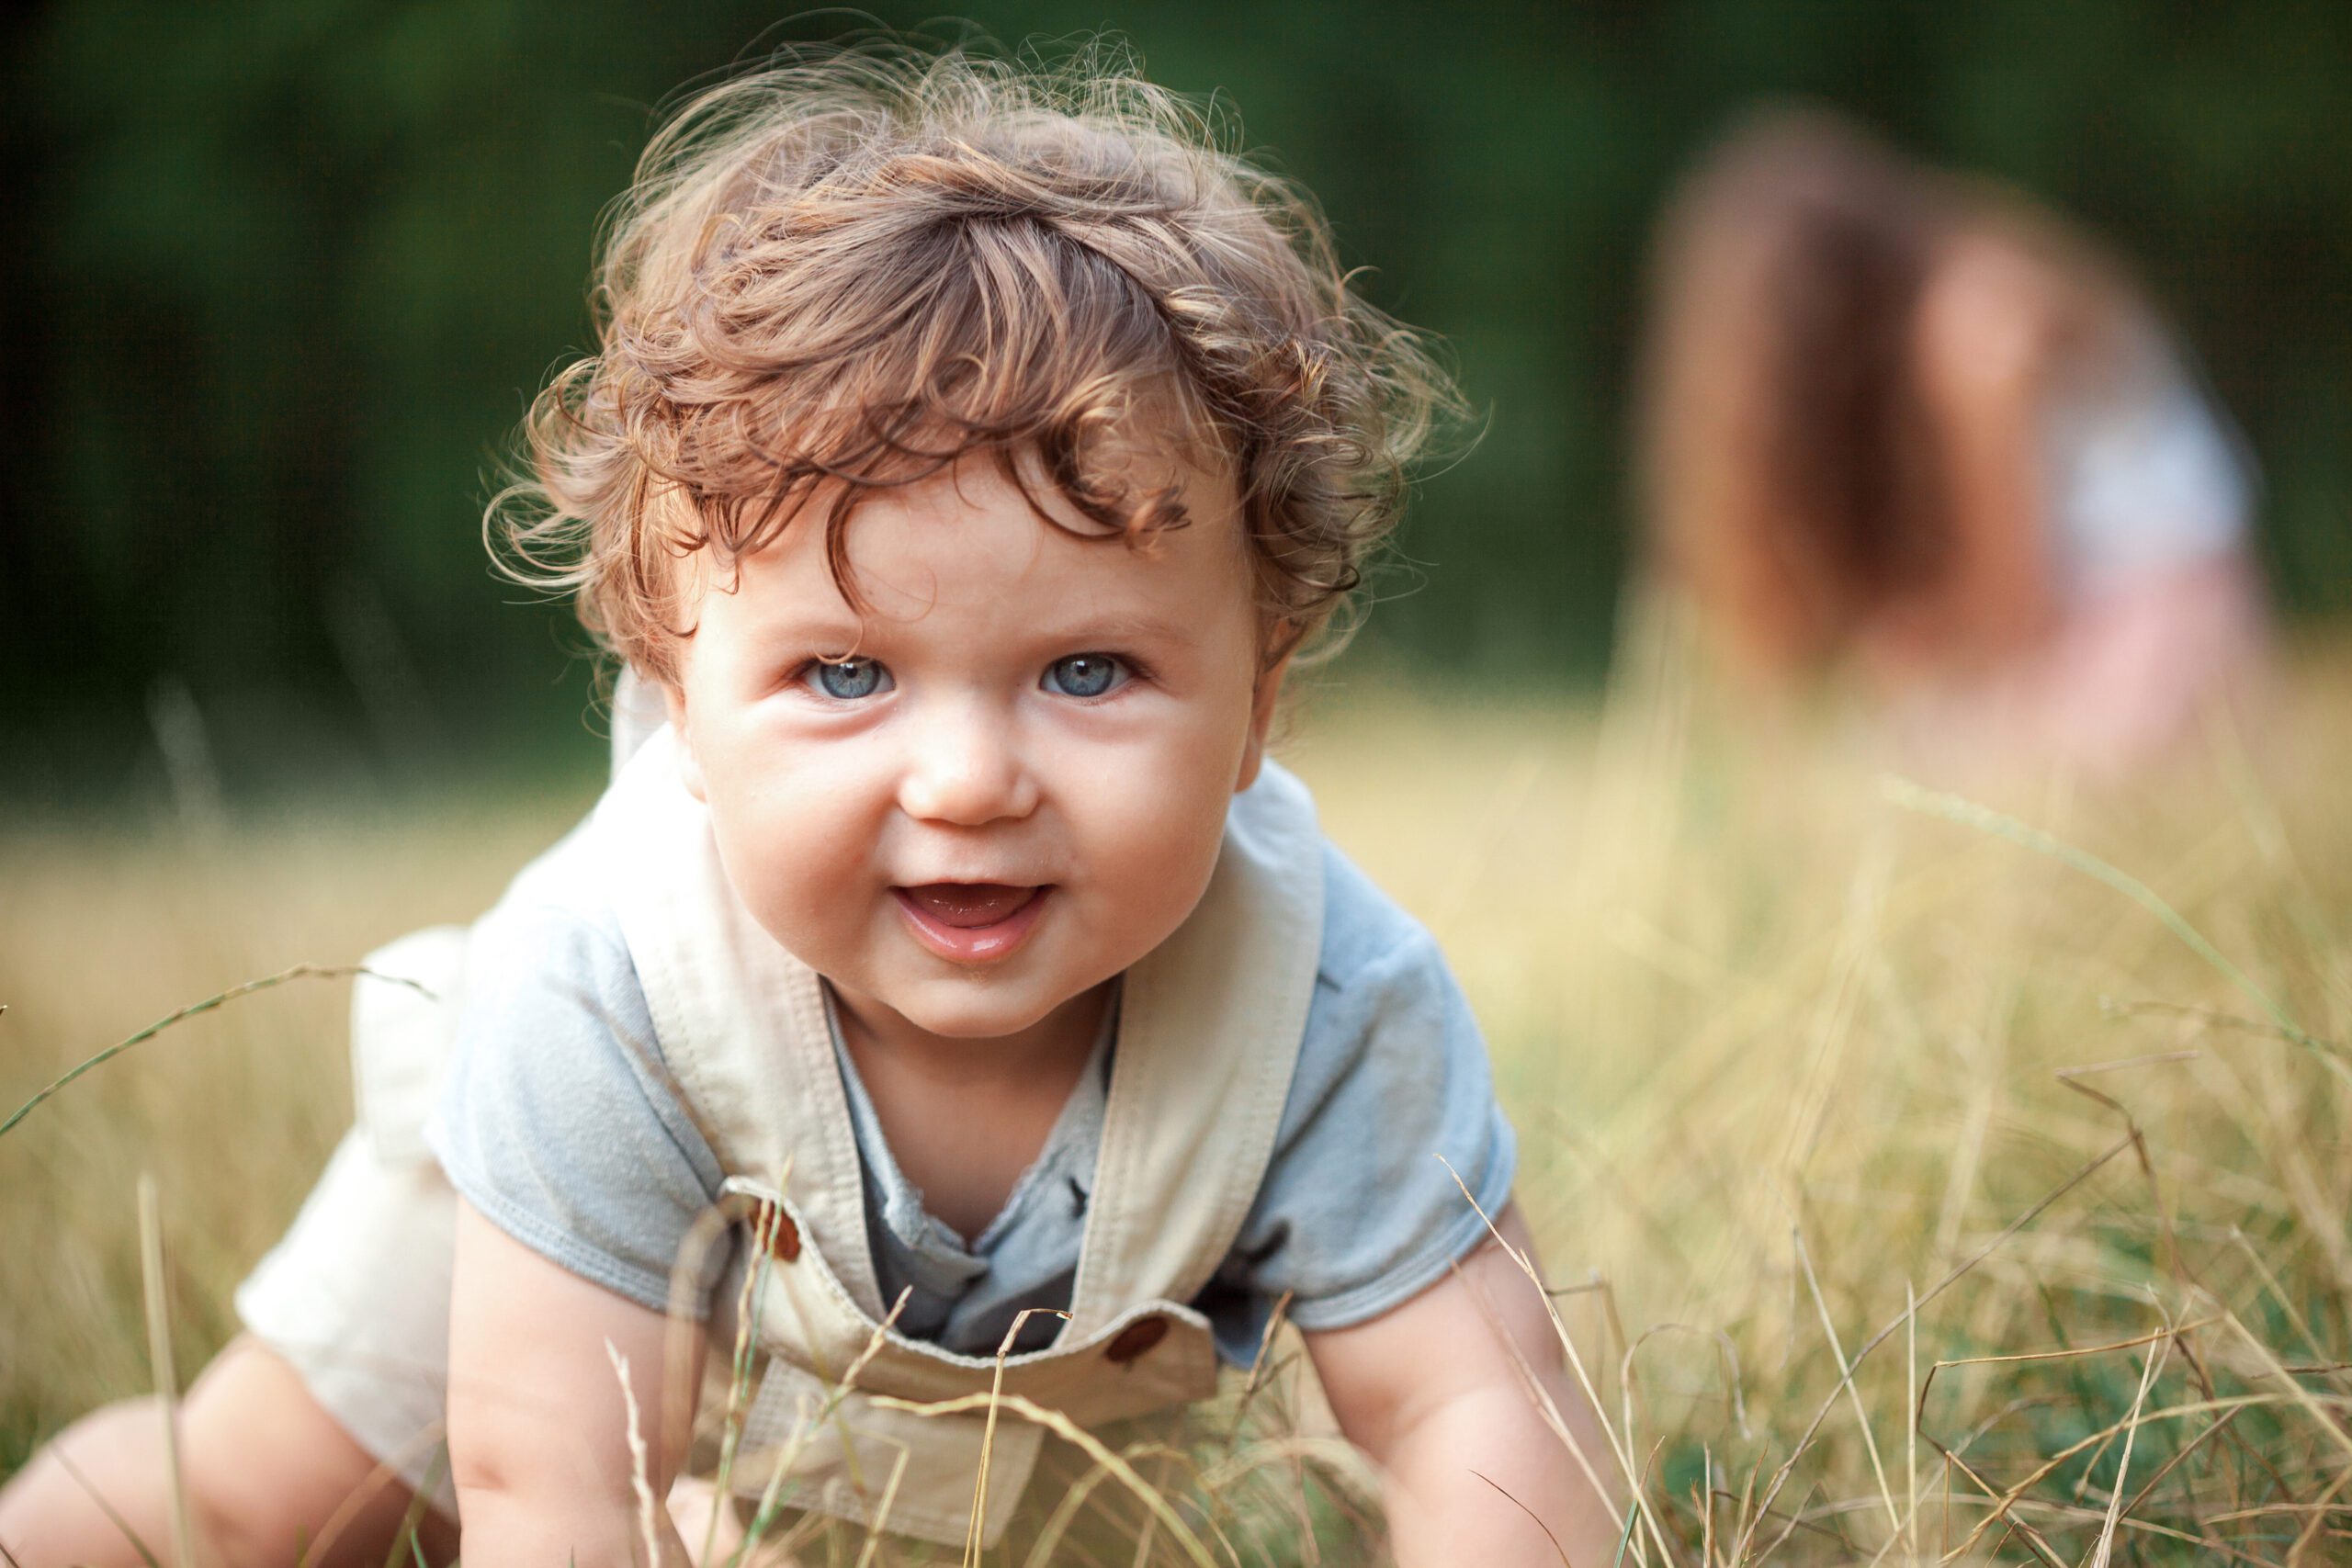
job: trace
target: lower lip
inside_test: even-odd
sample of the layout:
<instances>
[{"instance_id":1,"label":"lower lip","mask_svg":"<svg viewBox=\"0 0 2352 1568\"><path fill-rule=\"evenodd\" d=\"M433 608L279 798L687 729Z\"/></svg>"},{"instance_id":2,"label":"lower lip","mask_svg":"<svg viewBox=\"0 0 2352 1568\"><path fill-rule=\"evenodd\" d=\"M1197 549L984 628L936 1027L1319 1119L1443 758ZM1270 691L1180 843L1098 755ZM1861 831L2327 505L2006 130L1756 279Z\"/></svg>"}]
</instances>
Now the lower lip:
<instances>
[{"instance_id":1,"label":"lower lip","mask_svg":"<svg viewBox=\"0 0 2352 1568\"><path fill-rule=\"evenodd\" d=\"M1035 929L1054 888L1045 885L1012 914L988 925L970 927L951 926L934 918L902 889L892 889L897 903L917 940L935 955L956 964L986 964L1004 960L1023 946Z\"/></svg>"}]
</instances>

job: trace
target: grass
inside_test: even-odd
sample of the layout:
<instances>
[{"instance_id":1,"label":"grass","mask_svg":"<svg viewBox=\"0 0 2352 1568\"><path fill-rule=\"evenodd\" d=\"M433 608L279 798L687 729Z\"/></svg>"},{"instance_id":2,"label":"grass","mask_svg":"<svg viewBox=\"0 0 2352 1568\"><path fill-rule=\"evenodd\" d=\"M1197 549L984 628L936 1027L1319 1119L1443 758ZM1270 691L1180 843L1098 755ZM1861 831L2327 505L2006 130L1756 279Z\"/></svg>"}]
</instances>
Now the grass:
<instances>
[{"instance_id":1,"label":"grass","mask_svg":"<svg viewBox=\"0 0 2352 1568\"><path fill-rule=\"evenodd\" d=\"M1626 1560L1695 1563L1979 1562L2318 1563L2352 1558L2352 1156L2346 1046L2352 1040L2352 660L2323 649L2295 662L2256 738L2222 733L2132 785L1886 784L1887 761L1826 716L1752 735L1654 650L1603 705L1473 701L1338 690L1314 705L1292 750L1336 839L1441 935L1490 1033L1501 1088L1522 1134L1520 1191L1556 1303L1644 1483ZM171 1356L186 1373L232 1329L228 1291L288 1218L348 1112L341 981L306 977L189 1019L68 1087L0 1144L0 1472L90 1404L152 1387L136 1185L149 1170L160 1193ZM245 824L220 840L12 829L0 848L0 1114L91 1053L187 1003L297 964L343 964L400 931L470 913L586 803L568 796L412 816ZM1317 1447L1257 1422L1170 1492L1217 1561L1347 1561L1351 1484L1299 1480Z\"/></svg>"}]
</instances>

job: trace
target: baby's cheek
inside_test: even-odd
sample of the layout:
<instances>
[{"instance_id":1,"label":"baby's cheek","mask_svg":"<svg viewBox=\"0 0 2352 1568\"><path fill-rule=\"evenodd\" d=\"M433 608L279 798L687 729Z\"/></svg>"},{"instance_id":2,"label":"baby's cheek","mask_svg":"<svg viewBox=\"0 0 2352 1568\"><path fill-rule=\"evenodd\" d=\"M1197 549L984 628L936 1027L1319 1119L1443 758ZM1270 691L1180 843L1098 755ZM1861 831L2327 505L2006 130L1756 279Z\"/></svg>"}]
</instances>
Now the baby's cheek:
<instances>
[{"instance_id":1,"label":"baby's cheek","mask_svg":"<svg viewBox=\"0 0 2352 1568\"><path fill-rule=\"evenodd\" d=\"M723 814L714 821L724 870L736 894L765 931L797 955L813 963L815 947L824 944L829 931L847 927L853 917L848 902L854 876L835 850L834 835L789 831L790 824L763 815L750 820L729 820Z\"/></svg>"},{"instance_id":2,"label":"baby's cheek","mask_svg":"<svg viewBox=\"0 0 2352 1568\"><path fill-rule=\"evenodd\" d=\"M1142 925L1160 928L1154 942L1170 932L1196 903L1214 869L1225 821L1224 802L1229 795L1214 800L1212 810L1196 802L1180 803L1163 799L1132 802L1112 821L1104 823L1101 860L1104 884L1115 891L1124 918Z\"/></svg>"}]
</instances>

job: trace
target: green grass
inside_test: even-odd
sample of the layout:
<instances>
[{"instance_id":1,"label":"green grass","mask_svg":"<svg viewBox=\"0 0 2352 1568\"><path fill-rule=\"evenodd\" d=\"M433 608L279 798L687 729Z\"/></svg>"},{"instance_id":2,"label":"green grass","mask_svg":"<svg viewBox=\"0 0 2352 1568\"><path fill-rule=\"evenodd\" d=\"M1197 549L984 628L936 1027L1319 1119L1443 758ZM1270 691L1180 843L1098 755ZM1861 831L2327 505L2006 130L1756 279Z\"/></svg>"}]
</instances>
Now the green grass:
<instances>
[{"instance_id":1,"label":"green grass","mask_svg":"<svg viewBox=\"0 0 2352 1568\"><path fill-rule=\"evenodd\" d=\"M2352 663L2326 650L2301 660L2250 739L2225 733L2126 787L1978 777L1963 804L1885 780L1891 763L1828 716L1744 736L1730 703L1651 659L1604 705L1487 704L1337 688L1311 703L1290 750L1337 840L1437 930L1484 1019L1523 1148L1520 1192L1559 1304L1679 1561L2335 1562L2352 1555L2352 1151L2344 1045L2352 1042ZM190 1019L72 1084L0 1143L0 1470L83 1408L149 1386L134 1188L142 1169L159 1183L176 1361L191 1370L232 1329L227 1292L288 1218L348 1112L342 982L301 979ZM345 964L401 930L471 914L585 803L573 797L388 818L253 824L202 846L164 833L9 832L0 852L0 1115L73 1064L185 1004L298 963ZM1225 1522L1244 1561L1349 1560L1299 1540L1304 1518L1347 1537L1347 1479L1301 1483L1278 1439L1257 1428L1221 1462L1259 1478Z\"/></svg>"}]
</instances>

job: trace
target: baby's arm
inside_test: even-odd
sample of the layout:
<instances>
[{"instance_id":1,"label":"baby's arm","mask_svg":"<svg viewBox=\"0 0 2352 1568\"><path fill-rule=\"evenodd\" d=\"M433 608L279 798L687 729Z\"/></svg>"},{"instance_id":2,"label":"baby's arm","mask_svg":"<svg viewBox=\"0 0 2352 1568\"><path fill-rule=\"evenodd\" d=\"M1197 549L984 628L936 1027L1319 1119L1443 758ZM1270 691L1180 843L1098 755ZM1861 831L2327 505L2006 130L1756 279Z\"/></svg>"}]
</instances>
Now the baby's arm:
<instances>
[{"instance_id":1,"label":"baby's arm","mask_svg":"<svg viewBox=\"0 0 2352 1568\"><path fill-rule=\"evenodd\" d=\"M669 1319L562 1269L511 1237L460 1201L453 1290L447 1438L461 1517L463 1560L526 1568L605 1568L646 1562L646 1523L629 1438L629 1416L608 1346L626 1360L643 1440L659 1568L687 1562L662 1501L683 1454L695 1386L690 1376L679 1395L684 1418L663 1422L663 1368ZM703 1346L698 1327L685 1366L700 1368Z\"/></svg>"},{"instance_id":2,"label":"baby's arm","mask_svg":"<svg viewBox=\"0 0 2352 1568\"><path fill-rule=\"evenodd\" d=\"M1405 1568L1456 1563L1557 1565L1563 1551L1577 1568L1615 1561L1625 1506L1622 1478L1597 1418L1565 1367L1558 1338L1540 1294L1502 1249L1489 1242L1436 1284L1376 1318L1352 1326L1304 1336L1342 1432L1381 1467L1396 1560ZM1532 1402L1517 1361L1539 1379L1608 1494L1599 1493ZM1506 1211L1498 1227L1512 1246L1527 1251L1530 1245L1514 1212Z\"/></svg>"}]
</instances>

